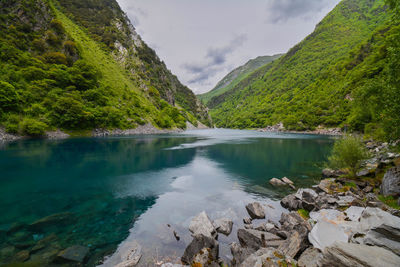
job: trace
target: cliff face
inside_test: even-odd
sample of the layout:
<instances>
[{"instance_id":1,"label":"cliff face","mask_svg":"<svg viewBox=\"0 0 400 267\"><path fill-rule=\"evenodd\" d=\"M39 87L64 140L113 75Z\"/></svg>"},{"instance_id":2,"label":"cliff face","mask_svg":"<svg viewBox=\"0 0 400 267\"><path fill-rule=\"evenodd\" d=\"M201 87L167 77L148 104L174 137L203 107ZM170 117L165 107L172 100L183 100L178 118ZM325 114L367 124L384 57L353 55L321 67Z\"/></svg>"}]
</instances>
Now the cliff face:
<instances>
[{"instance_id":1,"label":"cliff face","mask_svg":"<svg viewBox=\"0 0 400 267\"><path fill-rule=\"evenodd\" d=\"M207 110L197 99L191 90L180 83L176 76L171 73L153 50L144 43L115 0L93 0L89 1L67 0L33 0L17 1L0 1L0 27L1 31L0 58L0 102L4 103L0 108L1 123L9 132L35 135L39 135L45 130L57 127L65 129L118 128L133 128L140 124L151 123L161 128L185 128L186 120L197 126L197 120L209 125L210 121Z\"/></svg>"}]
</instances>

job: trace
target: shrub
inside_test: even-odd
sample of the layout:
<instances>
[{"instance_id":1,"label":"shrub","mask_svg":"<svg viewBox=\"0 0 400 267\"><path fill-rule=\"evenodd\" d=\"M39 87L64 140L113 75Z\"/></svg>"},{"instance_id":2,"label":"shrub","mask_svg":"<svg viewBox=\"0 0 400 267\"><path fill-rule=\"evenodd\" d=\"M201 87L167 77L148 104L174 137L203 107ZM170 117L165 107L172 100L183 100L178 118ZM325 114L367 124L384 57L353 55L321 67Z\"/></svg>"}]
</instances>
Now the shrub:
<instances>
[{"instance_id":1,"label":"shrub","mask_svg":"<svg viewBox=\"0 0 400 267\"><path fill-rule=\"evenodd\" d=\"M19 129L20 116L14 114L10 114L7 119L5 123L4 124L6 132L14 134L17 134Z\"/></svg>"},{"instance_id":2,"label":"shrub","mask_svg":"<svg viewBox=\"0 0 400 267\"><path fill-rule=\"evenodd\" d=\"M47 63L58 64L62 64L67 65L67 59L65 55L65 54L58 52L49 52L45 54L44 55Z\"/></svg>"},{"instance_id":3,"label":"shrub","mask_svg":"<svg viewBox=\"0 0 400 267\"><path fill-rule=\"evenodd\" d=\"M335 142L331 155L329 158L329 163L330 167L335 168L348 168L350 176L355 177L357 170L360 168L362 161L368 158L368 152L362 142L361 139L353 136L347 136Z\"/></svg>"},{"instance_id":4,"label":"shrub","mask_svg":"<svg viewBox=\"0 0 400 267\"><path fill-rule=\"evenodd\" d=\"M2 81L0 81L0 111L4 112L9 111L16 110L19 98L15 88L10 84L6 82Z\"/></svg>"},{"instance_id":5,"label":"shrub","mask_svg":"<svg viewBox=\"0 0 400 267\"><path fill-rule=\"evenodd\" d=\"M39 121L35 119L30 118L26 118L20 123L19 132L22 134L32 136L40 136L44 135L45 131L48 126L43 122Z\"/></svg>"}]
</instances>

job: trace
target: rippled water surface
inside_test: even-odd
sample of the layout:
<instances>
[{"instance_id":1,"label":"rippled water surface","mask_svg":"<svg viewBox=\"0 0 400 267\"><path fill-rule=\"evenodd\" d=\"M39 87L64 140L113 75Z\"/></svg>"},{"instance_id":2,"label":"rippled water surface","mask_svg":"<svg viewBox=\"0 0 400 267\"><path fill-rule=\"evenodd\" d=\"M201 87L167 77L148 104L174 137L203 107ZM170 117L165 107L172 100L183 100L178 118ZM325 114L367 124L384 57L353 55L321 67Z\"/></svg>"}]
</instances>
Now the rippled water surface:
<instances>
[{"instance_id":1,"label":"rippled water surface","mask_svg":"<svg viewBox=\"0 0 400 267\"><path fill-rule=\"evenodd\" d=\"M180 257L191 238L187 229L192 217L205 209L211 219L226 217L234 220L234 232L228 237L219 235L221 257L229 258L229 243L236 240L235 230L242 225L242 220L246 215L245 204L256 199L266 204L268 219L278 221L282 210L277 200L289 190L273 188L268 182L270 178L288 176L298 187L309 185L316 179L333 143L331 138L320 136L266 133L234 130L200 130L171 135L69 139L60 141L40 140L30 140L4 144L0 148L0 264L26 261L31 266L45 266L54 261L61 250L73 245L80 245L90 248L85 266L94 266L100 264L106 255L105 266L111 266L120 261L120 256L134 240L143 246L142 266L152 266L154 261L160 261L168 257L172 260ZM177 241L173 235L173 229L182 237Z\"/></svg>"}]
</instances>

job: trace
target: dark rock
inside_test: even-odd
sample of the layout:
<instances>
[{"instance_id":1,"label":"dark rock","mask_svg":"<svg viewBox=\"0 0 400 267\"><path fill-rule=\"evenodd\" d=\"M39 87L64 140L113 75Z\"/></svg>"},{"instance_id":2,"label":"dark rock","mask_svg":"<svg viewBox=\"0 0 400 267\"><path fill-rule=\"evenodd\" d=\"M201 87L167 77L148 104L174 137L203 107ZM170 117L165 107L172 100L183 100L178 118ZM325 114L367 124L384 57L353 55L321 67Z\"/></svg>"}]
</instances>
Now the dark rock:
<instances>
[{"instance_id":1,"label":"dark rock","mask_svg":"<svg viewBox=\"0 0 400 267\"><path fill-rule=\"evenodd\" d=\"M302 253L298 261L298 266L301 267L316 267L320 266L319 263L322 257L322 254L318 249L314 248L308 248Z\"/></svg>"},{"instance_id":2,"label":"dark rock","mask_svg":"<svg viewBox=\"0 0 400 267\"><path fill-rule=\"evenodd\" d=\"M89 248L83 246L77 245L70 247L62 251L58 254L58 258L62 260L74 262L79 263L83 263L89 251Z\"/></svg>"},{"instance_id":3,"label":"dark rock","mask_svg":"<svg viewBox=\"0 0 400 267\"><path fill-rule=\"evenodd\" d=\"M245 224L244 227L246 229L254 229L254 226L251 224Z\"/></svg>"},{"instance_id":4,"label":"dark rock","mask_svg":"<svg viewBox=\"0 0 400 267\"><path fill-rule=\"evenodd\" d=\"M28 250L23 250L19 252L14 256L15 261L19 262L23 262L27 261L30 257L30 254Z\"/></svg>"},{"instance_id":5,"label":"dark rock","mask_svg":"<svg viewBox=\"0 0 400 267\"><path fill-rule=\"evenodd\" d=\"M322 176L325 178L336 178L344 174L342 171L329 169L330 168L327 168L322 171Z\"/></svg>"},{"instance_id":6,"label":"dark rock","mask_svg":"<svg viewBox=\"0 0 400 267\"><path fill-rule=\"evenodd\" d=\"M290 210L290 211L295 210L297 210L301 208L301 201L297 198L296 198L294 194L290 194L283 198L280 203L281 203L282 207L283 207Z\"/></svg>"},{"instance_id":7,"label":"dark rock","mask_svg":"<svg viewBox=\"0 0 400 267\"><path fill-rule=\"evenodd\" d=\"M263 219L265 218L265 214L264 209L261 205L261 204L257 202L254 202L247 205L246 204L246 209L248 213L252 219Z\"/></svg>"},{"instance_id":8,"label":"dark rock","mask_svg":"<svg viewBox=\"0 0 400 267\"><path fill-rule=\"evenodd\" d=\"M325 248L323 252L323 256L320 263L321 266L344 267L374 267L379 266L392 267L396 267L400 266L400 257L389 251L380 247L355 244L340 242L335 242L332 246Z\"/></svg>"},{"instance_id":9,"label":"dark rock","mask_svg":"<svg viewBox=\"0 0 400 267\"><path fill-rule=\"evenodd\" d=\"M192 264L195 257L200 251L204 249L204 248L209 249L209 256L213 259L218 259L219 251L219 244L214 238L200 234L201 235L195 235L193 238L192 242L187 246L183 255L181 259L184 264Z\"/></svg>"},{"instance_id":10,"label":"dark rock","mask_svg":"<svg viewBox=\"0 0 400 267\"><path fill-rule=\"evenodd\" d=\"M309 244L307 241L307 235L305 234L300 235L297 231L295 231L291 233L291 235L278 247L278 251L279 251L284 255L293 258L300 253L305 250L306 246L307 248Z\"/></svg>"},{"instance_id":11,"label":"dark rock","mask_svg":"<svg viewBox=\"0 0 400 267\"><path fill-rule=\"evenodd\" d=\"M372 192L374 188L371 186L366 186L363 190L364 193L368 193Z\"/></svg>"},{"instance_id":12,"label":"dark rock","mask_svg":"<svg viewBox=\"0 0 400 267\"><path fill-rule=\"evenodd\" d=\"M258 230L243 229L239 229L237 233L240 244L244 247L248 247L257 250L262 247L273 247L277 248L278 247L282 244L283 240L277 236L267 232L257 231Z\"/></svg>"},{"instance_id":13,"label":"dark rock","mask_svg":"<svg viewBox=\"0 0 400 267\"><path fill-rule=\"evenodd\" d=\"M250 218L244 218L243 220L244 224L251 224L252 223L252 219Z\"/></svg>"},{"instance_id":14,"label":"dark rock","mask_svg":"<svg viewBox=\"0 0 400 267\"><path fill-rule=\"evenodd\" d=\"M244 260L248 258L251 254L255 252L255 250L251 248L247 247L242 247L238 244L235 242L234 241L231 245L231 252L233 257L231 262L233 267L239 266Z\"/></svg>"},{"instance_id":15,"label":"dark rock","mask_svg":"<svg viewBox=\"0 0 400 267\"><path fill-rule=\"evenodd\" d=\"M282 213L280 221L281 225L281 230L289 233L293 231L297 231L301 234L305 233L306 234L310 231L311 231L312 228L309 222L305 220L296 212L291 212L289 213Z\"/></svg>"},{"instance_id":16,"label":"dark rock","mask_svg":"<svg viewBox=\"0 0 400 267\"><path fill-rule=\"evenodd\" d=\"M400 194L400 167L395 167L390 169L386 172L382 181L381 188L381 193L385 196L399 196Z\"/></svg>"}]
</instances>

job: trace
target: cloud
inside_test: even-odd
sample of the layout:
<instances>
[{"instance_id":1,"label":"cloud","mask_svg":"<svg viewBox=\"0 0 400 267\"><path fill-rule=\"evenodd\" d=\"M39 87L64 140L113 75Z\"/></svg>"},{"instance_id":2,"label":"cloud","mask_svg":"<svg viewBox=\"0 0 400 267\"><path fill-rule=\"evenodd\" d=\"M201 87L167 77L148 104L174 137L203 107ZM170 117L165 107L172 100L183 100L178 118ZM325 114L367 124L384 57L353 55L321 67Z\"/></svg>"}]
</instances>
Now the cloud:
<instances>
[{"instance_id":1,"label":"cloud","mask_svg":"<svg viewBox=\"0 0 400 267\"><path fill-rule=\"evenodd\" d=\"M226 45L222 47L217 48L213 47L208 48L207 51L204 62L191 63L187 63L182 66L186 71L188 73L192 75L192 78L187 81L191 84L196 83L204 85L211 77L215 76L216 73L225 68L225 64L227 61L227 57L231 54L238 48L247 40L247 36L244 34L242 34L233 39Z\"/></svg>"},{"instance_id":2,"label":"cloud","mask_svg":"<svg viewBox=\"0 0 400 267\"><path fill-rule=\"evenodd\" d=\"M327 6L331 0L267 0L267 7L268 17L267 22L275 24L281 22L285 22L290 19L296 18L309 19L312 14L320 12Z\"/></svg>"}]
</instances>

